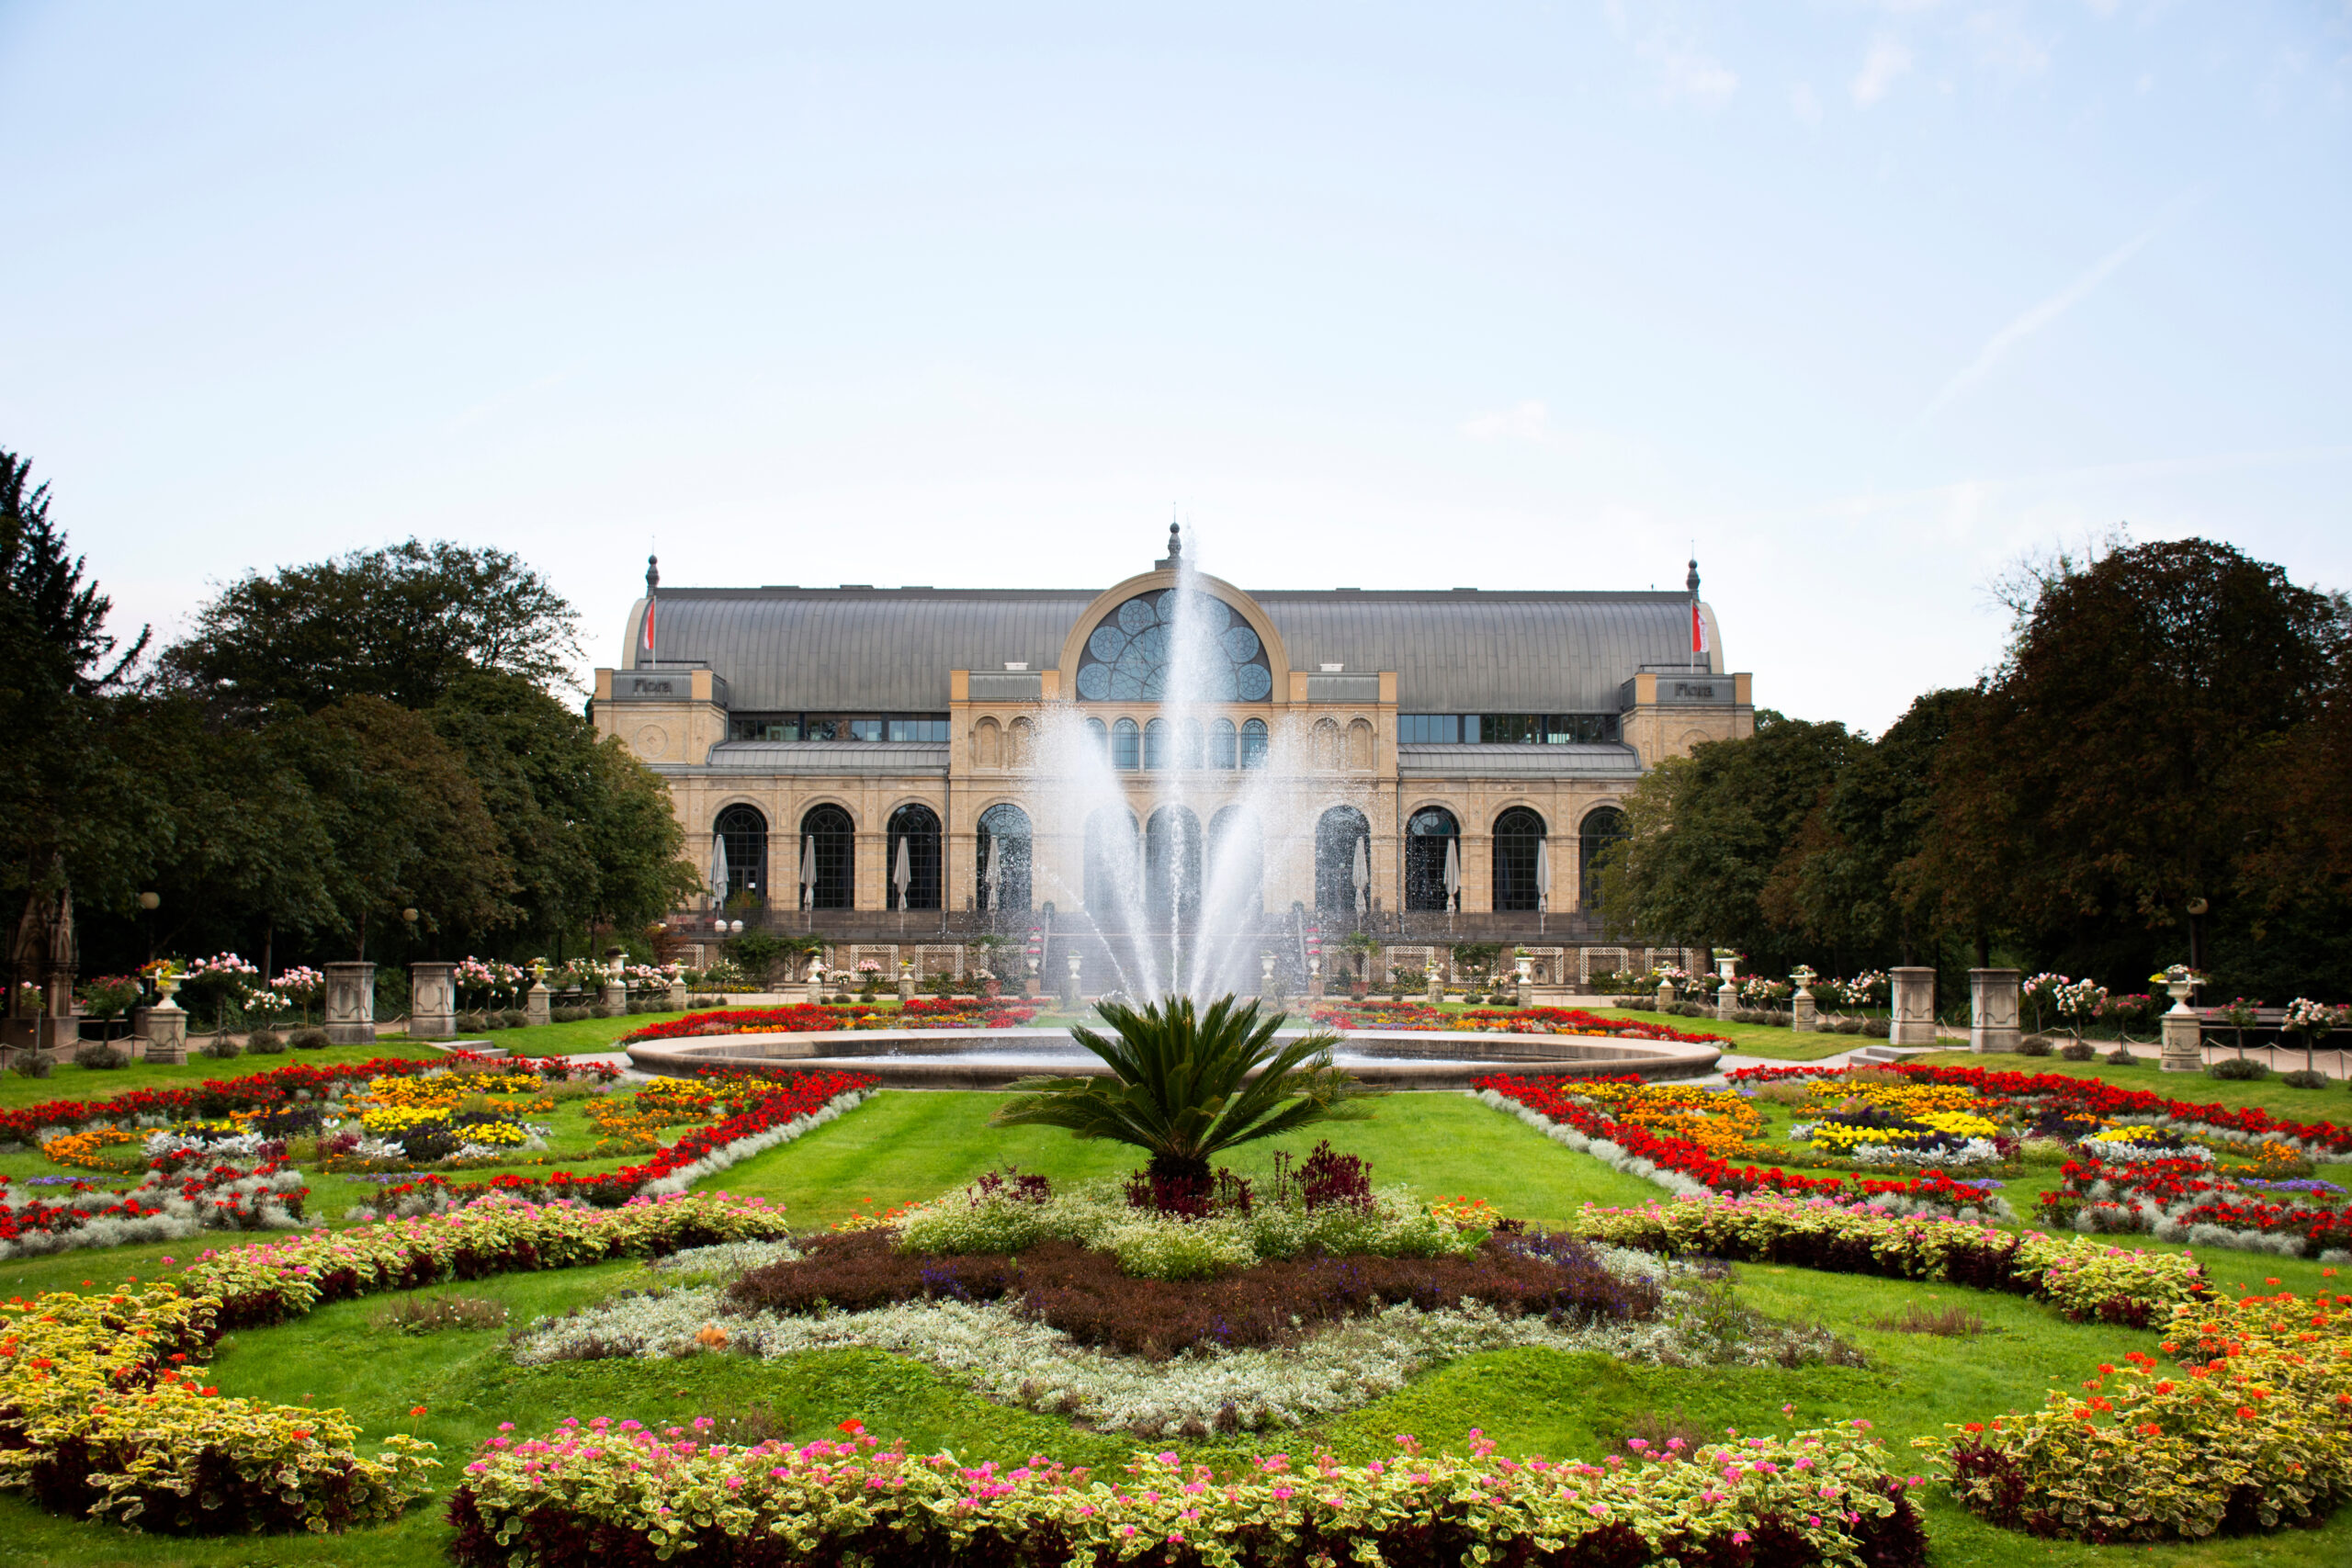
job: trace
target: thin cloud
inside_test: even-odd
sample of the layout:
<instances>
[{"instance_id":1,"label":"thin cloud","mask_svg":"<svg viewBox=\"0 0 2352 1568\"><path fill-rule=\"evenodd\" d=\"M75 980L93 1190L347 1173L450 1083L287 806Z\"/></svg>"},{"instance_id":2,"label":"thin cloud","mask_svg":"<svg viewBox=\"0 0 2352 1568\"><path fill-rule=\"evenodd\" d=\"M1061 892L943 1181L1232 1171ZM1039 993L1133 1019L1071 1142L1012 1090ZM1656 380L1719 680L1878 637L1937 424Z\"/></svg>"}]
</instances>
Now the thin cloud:
<instances>
[{"instance_id":1,"label":"thin cloud","mask_svg":"<svg viewBox=\"0 0 2352 1568\"><path fill-rule=\"evenodd\" d=\"M1914 56L1907 47L1895 39L1882 36L1873 40L1850 89L1853 100L1858 107L1867 107L1883 97L1897 79L1910 71L1914 63Z\"/></svg>"},{"instance_id":2,"label":"thin cloud","mask_svg":"<svg viewBox=\"0 0 2352 1568\"><path fill-rule=\"evenodd\" d=\"M1521 441L1545 446L1555 443L1546 405L1541 400L1529 400L1507 409L1475 414L1460 425L1463 435L1483 442Z\"/></svg>"},{"instance_id":3,"label":"thin cloud","mask_svg":"<svg viewBox=\"0 0 2352 1568\"><path fill-rule=\"evenodd\" d=\"M2167 224L2169 218L2164 219L2109 253L2062 291L2040 302L2007 323L1989 338L1975 356L1939 389L1912 424L1916 431L1989 374L2017 345L2059 319L2102 286Z\"/></svg>"},{"instance_id":4,"label":"thin cloud","mask_svg":"<svg viewBox=\"0 0 2352 1568\"><path fill-rule=\"evenodd\" d=\"M1819 125L1823 118L1823 111L1819 100L1809 84L1799 83L1791 92L1790 102L1792 112L1802 122L1810 126Z\"/></svg>"}]
</instances>

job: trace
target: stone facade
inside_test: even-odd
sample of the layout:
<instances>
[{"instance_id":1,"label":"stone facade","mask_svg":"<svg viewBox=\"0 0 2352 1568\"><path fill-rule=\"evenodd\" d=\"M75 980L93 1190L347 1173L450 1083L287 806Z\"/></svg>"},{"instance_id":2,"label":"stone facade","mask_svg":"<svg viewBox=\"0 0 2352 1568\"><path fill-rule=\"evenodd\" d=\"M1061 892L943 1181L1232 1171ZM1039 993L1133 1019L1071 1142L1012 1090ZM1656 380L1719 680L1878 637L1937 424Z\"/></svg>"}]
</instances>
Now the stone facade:
<instances>
[{"instance_id":1,"label":"stone facade","mask_svg":"<svg viewBox=\"0 0 2352 1568\"><path fill-rule=\"evenodd\" d=\"M925 806L940 822L940 908L959 913L982 903L979 818L997 805L1019 806L1030 821L1030 908L1079 908L1085 889L1084 822L1059 820L1049 740L1075 716L1146 726L1176 711L1159 702L1080 699L1075 691L1090 633L1125 602L1179 585L1172 564L1102 592L1070 615L1057 661L1000 670L979 660L989 638L975 634L967 664L939 671L947 739L943 746L730 745L730 693L778 682L756 636L708 634L657 666L638 645L624 666L597 671L592 712L601 733L617 737L667 779L691 855L708 879L715 826L731 807L751 806L767 826L771 922L796 930L797 826L818 806L839 807L854 826L851 909L872 914L889 908L889 820L903 806ZM1332 807L1353 807L1369 824L1369 896L1382 911L1406 908L1406 824L1426 807L1443 807L1458 823L1463 917L1493 913L1495 826L1507 811L1531 809L1545 828L1554 917L1580 913L1581 827L1597 809L1616 806L1647 769L1702 742L1753 733L1751 676L1711 668L1686 675L1633 667L1579 673L1588 689L1605 681L1618 739L1605 745L1408 745L1400 743L1399 716L1471 708L1476 695L1403 689L1397 670L1294 664L1280 626L1250 593L1195 574L1180 580L1218 598L1262 645L1271 687L1267 699L1186 716L1264 723L1268 738L1263 769L1186 772L1186 803L1203 823L1248 792L1262 808L1264 909L1317 908L1317 824ZM1547 953L1535 979L1545 985L1577 981L1615 964ZM1458 636L1506 635L1509 616L1464 593ZM1119 779L1138 822L1148 820L1165 778L1137 770ZM749 590L741 614L791 615L799 604L764 610ZM835 707L814 676L802 708ZM660 615L675 616L665 593Z\"/></svg>"}]
</instances>

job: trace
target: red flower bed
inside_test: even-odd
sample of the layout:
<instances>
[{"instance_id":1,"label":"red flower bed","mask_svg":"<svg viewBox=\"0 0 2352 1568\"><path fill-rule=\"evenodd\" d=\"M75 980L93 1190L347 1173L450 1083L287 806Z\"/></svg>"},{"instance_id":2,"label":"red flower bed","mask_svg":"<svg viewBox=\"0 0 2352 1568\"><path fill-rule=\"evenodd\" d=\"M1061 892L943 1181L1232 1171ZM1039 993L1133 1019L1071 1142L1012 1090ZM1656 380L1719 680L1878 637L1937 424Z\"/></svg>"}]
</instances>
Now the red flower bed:
<instances>
[{"instance_id":1,"label":"red flower bed","mask_svg":"<svg viewBox=\"0 0 2352 1568\"><path fill-rule=\"evenodd\" d=\"M2174 1100L2145 1090L2124 1089L2097 1079L2061 1074L1996 1071L1973 1066L1894 1064L1875 1070L1890 1070L1925 1082L1967 1087L1990 1099L2047 1099L2103 1116L2161 1115L2252 1135L2286 1137L2317 1144L2337 1154L2352 1153L2352 1130L2326 1122L2305 1123L2281 1119L2257 1108L2233 1108L2218 1103L2201 1104ZM1749 1081L1802 1076L1836 1077L1849 1070L1842 1067L1739 1068L1724 1075L1729 1081Z\"/></svg>"},{"instance_id":2,"label":"red flower bed","mask_svg":"<svg viewBox=\"0 0 2352 1568\"><path fill-rule=\"evenodd\" d=\"M13 1206L0 1203L0 1241L16 1242L29 1235L61 1235L102 1220L135 1220L168 1213L161 1200L171 1193L193 1205L209 1205L200 1223L211 1228L251 1230L260 1227L262 1203L275 1201L299 1219L308 1187L276 1191L238 1191L235 1186L250 1178L270 1178L285 1170L283 1145L265 1145L264 1157L253 1164L207 1163L202 1156L150 1161L151 1171L139 1187L125 1190L102 1190L90 1182L76 1182L69 1195L55 1201L37 1198Z\"/></svg>"},{"instance_id":3,"label":"red flower bed","mask_svg":"<svg viewBox=\"0 0 2352 1568\"><path fill-rule=\"evenodd\" d=\"M892 1011L865 1004L822 1006L803 1003L776 1008L726 1010L695 1013L643 1027L620 1037L621 1045L652 1041L750 1032L804 1032L876 1028L967 1029L1020 1027L1029 1023L1040 1010L1038 1004L990 998L916 998Z\"/></svg>"},{"instance_id":4,"label":"red flower bed","mask_svg":"<svg viewBox=\"0 0 2352 1568\"><path fill-rule=\"evenodd\" d=\"M1679 1031L1655 1022L1599 1014L1582 1010L1546 1007L1504 1010L1479 1009L1446 1013L1424 1004L1323 1004L1311 1011L1310 1021L1319 1026L1340 1029L1387 1029L1422 1031L1586 1034L1697 1044L1729 1045L1723 1036Z\"/></svg>"},{"instance_id":5,"label":"red flower bed","mask_svg":"<svg viewBox=\"0 0 2352 1568\"><path fill-rule=\"evenodd\" d=\"M501 1175L487 1181L455 1183L434 1174L385 1190L388 1203L408 1194L435 1192L458 1202L491 1192L508 1193L538 1201L573 1200L603 1207L619 1207L649 1184L669 1177L732 1143L770 1130L820 1109L840 1094L872 1087L877 1080L870 1076L847 1072L771 1074L730 1066L706 1068L703 1077L741 1084L741 1090L729 1096L726 1117L695 1129L656 1153L647 1162L610 1173L582 1175L561 1170L540 1176Z\"/></svg>"},{"instance_id":6,"label":"red flower bed","mask_svg":"<svg viewBox=\"0 0 2352 1568\"><path fill-rule=\"evenodd\" d=\"M472 1065L498 1070L530 1072L548 1078L591 1075L609 1083L619 1076L619 1069L608 1064L577 1064L561 1057L494 1059L462 1052L432 1059L379 1058L357 1064L318 1065L301 1062L233 1079L209 1079L195 1088L142 1089L127 1091L102 1100L57 1100L0 1111L0 1142L31 1143L38 1130L153 1116L174 1121L221 1117L236 1111L274 1109L301 1094L323 1100L339 1085L377 1077L417 1074L454 1065Z\"/></svg>"},{"instance_id":7,"label":"red flower bed","mask_svg":"<svg viewBox=\"0 0 2352 1568\"><path fill-rule=\"evenodd\" d=\"M1607 1139L1633 1155L1726 1194L1762 1192L1860 1201L1885 1193L1955 1208L1984 1202L1985 1194L1935 1170L1910 1179L1879 1179L1858 1177L1815 1178L1753 1165L1736 1166L1691 1140L1660 1135L1589 1106L1571 1102L1578 1084L1595 1081L1641 1083L1636 1077L1565 1083L1491 1075L1473 1081L1475 1089L1491 1090L1590 1137Z\"/></svg>"},{"instance_id":8,"label":"red flower bed","mask_svg":"<svg viewBox=\"0 0 2352 1568\"><path fill-rule=\"evenodd\" d=\"M2218 1177L2204 1162L2186 1159L2110 1163L2088 1158L2067 1161L2062 1168L2060 1189L2041 1195L2042 1213L2058 1223L2071 1224L2086 1211L2113 1217L2112 1229L2139 1231L2150 1228L2131 1206L2133 1200L2148 1200L2166 1206L2189 1205L2171 1216L2183 1224L2207 1224L2266 1235L2290 1234L2302 1237L2312 1253L2328 1248L2352 1248L2352 1210L2270 1199L2229 1178ZM2104 1181L2115 1196L2094 1198L2090 1189Z\"/></svg>"}]
</instances>

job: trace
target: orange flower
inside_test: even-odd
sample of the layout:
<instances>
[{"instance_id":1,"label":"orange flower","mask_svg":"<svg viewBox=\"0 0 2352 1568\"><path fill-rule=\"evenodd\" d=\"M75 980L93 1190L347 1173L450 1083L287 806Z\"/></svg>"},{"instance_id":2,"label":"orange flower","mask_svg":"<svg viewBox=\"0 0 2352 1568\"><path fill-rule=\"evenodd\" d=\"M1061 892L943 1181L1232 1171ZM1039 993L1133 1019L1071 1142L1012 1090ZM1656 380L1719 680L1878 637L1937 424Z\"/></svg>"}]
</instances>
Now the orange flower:
<instances>
[{"instance_id":1,"label":"orange flower","mask_svg":"<svg viewBox=\"0 0 2352 1568\"><path fill-rule=\"evenodd\" d=\"M412 1407L409 1414L413 1417L422 1417L427 1414L427 1407L422 1404Z\"/></svg>"}]
</instances>

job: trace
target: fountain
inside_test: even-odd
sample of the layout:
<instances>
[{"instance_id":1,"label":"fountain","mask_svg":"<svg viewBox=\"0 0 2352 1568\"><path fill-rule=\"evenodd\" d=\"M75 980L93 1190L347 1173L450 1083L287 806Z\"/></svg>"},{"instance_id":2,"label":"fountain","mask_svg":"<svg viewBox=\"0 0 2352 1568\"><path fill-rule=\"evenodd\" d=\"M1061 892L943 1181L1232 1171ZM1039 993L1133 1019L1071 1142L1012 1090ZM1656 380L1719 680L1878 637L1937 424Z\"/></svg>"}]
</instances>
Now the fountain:
<instances>
[{"instance_id":1,"label":"fountain","mask_svg":"<svg viewBox=\"0 0 2352 1568\"><path fill-rule=\"evenodd\" d=\"M1080 987L1081 942L1109 973L1102 992L1141 1000L1182 994L1203 1005L1223 994L1301 995L1310 988L1307 968L1264 951L1272 925L1261 906L1269 823L1284 829L1280 844L1306 839L1329 790L1313 777L1308 736L1273 707L1237 726L1233 705L1266 698L1271 680L1252 626L1210 589L1171 525L1169 560L1175 581L1131 598L1088 638L1089 660L1073 682L1081 701L1157 708L1149 724L1111 729L1075 703L1049 704L1040 718L1031 792L1052 818L1085 833L1084 886L1069 886L1043 861L1032 863L1039 896L1084 920L1092 939L1065 940L1070 994ZM632 1048L631 1058L646 1070L689 1074L711 1059L790 1060L867 1071L906 1087L995 1089L1032 1073L1100 1071L1101 1064L1058 1028L985 1031L865 1031L771 1035L741 1034ZM1589 1036L1353 1030L1334 1058L1369 1081L1401 1087L1459 1088L1493 1070L1680 1077L1711 1071L1717 1054L1712 1048Z\"/></svg>"}]
</instances>

